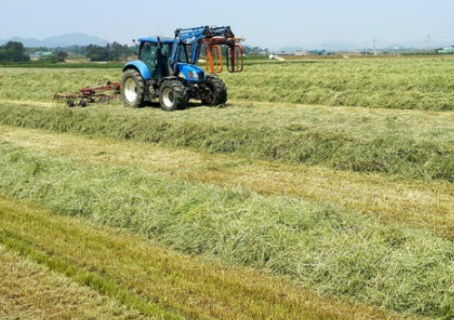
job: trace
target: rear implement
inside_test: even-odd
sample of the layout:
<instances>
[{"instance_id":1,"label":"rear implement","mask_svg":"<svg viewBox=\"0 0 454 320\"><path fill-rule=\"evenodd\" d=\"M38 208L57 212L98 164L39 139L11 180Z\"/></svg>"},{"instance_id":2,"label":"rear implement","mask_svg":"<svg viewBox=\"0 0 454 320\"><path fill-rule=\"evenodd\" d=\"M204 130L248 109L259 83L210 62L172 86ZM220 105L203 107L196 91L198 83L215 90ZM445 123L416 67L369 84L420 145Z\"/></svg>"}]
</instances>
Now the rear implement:
<instances>
[{"instance_id":1,"label":"rear implement","mask_svg":"<svg viewBox=\"0 0 454 320\"><path fill-rule=\"evenodd\" d=\"M56 93L54 96L54 100L61 101L66 101L66 103L69 107L73 107L78 106L85 107L89 104L96 103L108 103L119 99L120 91L120 83L113 83L108 80L105 85L101 86L91 87L86 87L81 89L76 93Z\"/></svg>"}]
</instances>

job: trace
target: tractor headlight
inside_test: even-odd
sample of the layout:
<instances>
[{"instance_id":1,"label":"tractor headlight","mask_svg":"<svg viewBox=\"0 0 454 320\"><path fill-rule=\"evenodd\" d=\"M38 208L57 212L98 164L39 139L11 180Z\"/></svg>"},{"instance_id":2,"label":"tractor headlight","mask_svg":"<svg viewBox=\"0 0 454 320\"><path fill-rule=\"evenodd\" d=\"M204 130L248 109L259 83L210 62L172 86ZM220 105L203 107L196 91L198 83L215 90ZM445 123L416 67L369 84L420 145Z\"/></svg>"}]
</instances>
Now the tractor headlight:
<instances>
[{"instance_id":1,"label":"tractor headlight","mask_svg":"<svg viewBox=\"0 0 454 320\"><path fill-rule=\"evenodd\" d=\"M197 80L199 80L199 76L197 72L191 71L189 71L188 74L190 79Z\"/></svg>"}]
</instances>

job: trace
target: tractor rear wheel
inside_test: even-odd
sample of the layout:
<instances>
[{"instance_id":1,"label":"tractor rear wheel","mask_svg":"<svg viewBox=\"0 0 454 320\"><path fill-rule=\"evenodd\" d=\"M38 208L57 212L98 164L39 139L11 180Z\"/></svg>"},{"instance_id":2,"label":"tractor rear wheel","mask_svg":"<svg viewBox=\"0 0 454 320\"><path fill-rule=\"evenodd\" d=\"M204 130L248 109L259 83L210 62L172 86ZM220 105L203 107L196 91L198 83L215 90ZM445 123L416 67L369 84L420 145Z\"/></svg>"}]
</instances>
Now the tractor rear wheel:
<instances>
[{"instance_id":1,"label":"tractor rear wheel","mask_svg":"<svg viewBox=\"0 0 454 320\"><path fill-rule=\"evenodd\" d=\"M167 80L162 83L160 87L160 104L162 109L166 111L172 111L180 109L185 109L189 98L189 94L187 88L182 81L174 79L176 80Z\"/></svg>"},{"instance_id":2,"label":"tractor rear wheel","mask_svg":"<svg viewBox=\"0 0 454 320\"><path fill-rule=\"evenodd\" d=\"M124 72L121 82L121 97L125 106L128 107L143 107L145 98L146 90L145 83L138 71L134 69L129 69Z\"/></svg>"},{"instance_id":3,"label":"tractor rear wheel","mask_svg":"<svg viewBox=\"0 0 454 320\"><path fill-rule=\"evenodd\" d=\"M224 82L220 79L216 77L211 76L207 76L206 80L206 84L211 93L207 96L206 96L201 99L202 104L212 106L220 105L226 103L227 99L227 90Z\"/></svg>"}]
</instances>

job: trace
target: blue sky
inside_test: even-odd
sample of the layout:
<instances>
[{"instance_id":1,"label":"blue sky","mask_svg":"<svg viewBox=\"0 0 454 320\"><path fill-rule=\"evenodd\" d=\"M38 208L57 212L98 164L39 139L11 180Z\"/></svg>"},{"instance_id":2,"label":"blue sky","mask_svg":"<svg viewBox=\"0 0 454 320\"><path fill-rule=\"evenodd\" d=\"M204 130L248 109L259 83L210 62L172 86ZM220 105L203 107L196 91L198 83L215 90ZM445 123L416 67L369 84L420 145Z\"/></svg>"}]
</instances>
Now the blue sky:
<instances>
[{"instance_id":1,"label":"blue sky","mask_svg":"<svg viewBox=\"0 0 454 320\"><path fill-rule=\"evenodd\" d=\"M243 0L158 1L148 0L91 0L66 1L48 0L17 0L13 1L2 1L0 5L0 39L6 39L13 36L40 38L74 32L80 32L130 44L131 38L155 34L171 35L176 27L188 27L202 25L231 25L235 33L246 38L248 44L257 45L274 49L287 46L309 46L332 42L344 42L364 44L371 43L374 38L383 44L395 43L424 42L429 34L432 42L443 41L451 41L454 45L454 0L448 0L317 0L279 0L275 1Z\"/></svg>"}]
</instances>

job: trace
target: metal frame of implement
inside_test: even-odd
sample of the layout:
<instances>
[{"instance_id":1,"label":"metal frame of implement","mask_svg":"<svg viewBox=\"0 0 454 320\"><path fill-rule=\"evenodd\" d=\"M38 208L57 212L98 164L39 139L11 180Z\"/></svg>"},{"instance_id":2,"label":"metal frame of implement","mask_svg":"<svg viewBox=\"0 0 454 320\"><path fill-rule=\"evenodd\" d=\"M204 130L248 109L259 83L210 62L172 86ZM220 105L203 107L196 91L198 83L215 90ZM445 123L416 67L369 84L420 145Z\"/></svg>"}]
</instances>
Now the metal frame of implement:
<instances>
[{"instance_id":1,"label":"metal frame of implement","mask_svg":"<svg viewBox=\"0 0 454 320\"><path fill-rule=\"evenodd\" d=\"M213 74L222 73L224 68L224 59L221 46L225 45L225 54L227 71L232 73L235 72L242 72L244 68L244 50L240 43L243 39L235 38L212 37L212 38L201 39L201 43L206 45L205 55L206 57L206 70Z\"/></svg>"},{"instance_id":2,"label":"metal frame of implement","mask_svg":"<svg viewBox=\"0 0 454 320\"><path fill-rule=\"evenodd\" d=\"M77 106L86 107L89 103L109 102L113 100L119 99L120 91L120 83L113 83L109 81L105 85L96 87L86 87L79 90L79 93L56 93L54 96L54 100L66 100L66 102L69 107L73 107ZM77 102L75 101L80 100Z\"/></svg>"}]
</instances>

